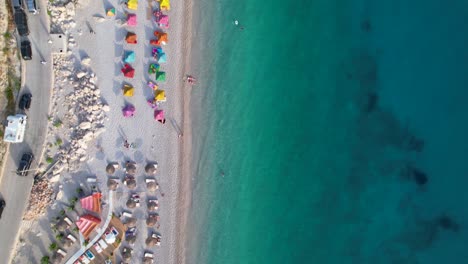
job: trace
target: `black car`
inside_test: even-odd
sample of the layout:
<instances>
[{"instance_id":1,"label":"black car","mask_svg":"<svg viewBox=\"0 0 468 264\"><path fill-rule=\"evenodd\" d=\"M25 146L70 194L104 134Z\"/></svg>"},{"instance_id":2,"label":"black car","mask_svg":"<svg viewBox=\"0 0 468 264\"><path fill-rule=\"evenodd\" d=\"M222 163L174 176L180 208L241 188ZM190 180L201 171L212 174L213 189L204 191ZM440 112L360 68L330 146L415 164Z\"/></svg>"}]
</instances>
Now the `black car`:
<instances>
[{"instance_id":1,"label":"black car","mask_svg":"<svg viewBox=\"0 0 468 264\"><path fill-rule=\"evenodd\" d=\"M17 175L22 176L27 176L33 160L34 158L33 154L31 153L24 153L20 161L17 172L16 171Z\"/></svg>"},{"instance_id":2,"label":"black car","mask_svg":"<svg viewBox=\"0 0 468 264\"><path fill-rule=\"evenodd\" d=\"M6 205L5 201L4 200L0 200L0 218L1 218L3 211Z\"/></svg>"},{"instance_id":3,"label":"black car","mask_svg":"<svg viewBox=\"0 0 468 264\"><path fill-rule=\"evenodd\" d=\"M24 60L31 60L32 58L32 53L31 44L29 40L25 40L21 42L21 54Z\"/></svg>"},{"instance_id":4,"label":"black car","mask_svg":"<svg viewBox=\"0 0 468 264\"><path fill-rule=\"evenodd\" d=\"M26 14L22 8L16 7L14 9L14 19L16 27L17 27L18 33L21 36L25 36L29 35L29 30L27 22L27 18Z\"/></svg>"},{"instance_id":5,"label":"black car","mask_svg":"<svg viewBox=\"0 0 468 264\"><path fill-rule=\"evenodd\" d=\"M19 103L19 108L22 110L29 110L29 109L31 105L32 95L29 93L27 93L22 95L20 100Z\"/></svg>"}]
</instances>

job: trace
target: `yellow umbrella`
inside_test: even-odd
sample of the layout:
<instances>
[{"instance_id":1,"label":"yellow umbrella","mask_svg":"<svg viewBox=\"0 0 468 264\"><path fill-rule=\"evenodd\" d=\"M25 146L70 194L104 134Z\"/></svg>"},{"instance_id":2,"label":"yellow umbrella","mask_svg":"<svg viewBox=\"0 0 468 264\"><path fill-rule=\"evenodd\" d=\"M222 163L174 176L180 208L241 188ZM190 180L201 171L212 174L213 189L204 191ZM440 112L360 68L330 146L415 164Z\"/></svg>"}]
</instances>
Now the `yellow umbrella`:
<instances>
[{"instance_id":1,"label":"yellow umbrella","mask_svg":"<svg viewBox=\"0 0 468 264\"><path fill-rule=\"evenodd\" d=\"M158 102L165 102L166 100L165 91L163 90L156 90L155 93L155 100Z\"/></svg>"},{"instance_id":2,"label":"yellow umbrella","mask_svg":"<svg viewBox=\"0 0 468 264\"><path fill-rule=\"evenodd\" d=\"M160 9L162 10L169 11L170 9L170 1L168 0L161 0L160 3Z\"/></svg>"},{"instance_id":3,"label":"yellow umbrella","mask_svg":"<svg viewBox=\"0 0 468 264\"><path fill-rule=\"evenodd\" d=\"M124 87L123 92L124 96L132 97L134 94L134 88L132 86L128 85L124 85Z\"/></svg>"},{"instance_id":4,"label":"yellow umbrella","mask_svg":"<svg viewBox=\"0 0 468 264\"><path fill-rule=\"evenodd\" d=\"M138 6L138 0L129 0L127 4L127 7L132 10L137 10Z\"/></svg>"}]
</instances>

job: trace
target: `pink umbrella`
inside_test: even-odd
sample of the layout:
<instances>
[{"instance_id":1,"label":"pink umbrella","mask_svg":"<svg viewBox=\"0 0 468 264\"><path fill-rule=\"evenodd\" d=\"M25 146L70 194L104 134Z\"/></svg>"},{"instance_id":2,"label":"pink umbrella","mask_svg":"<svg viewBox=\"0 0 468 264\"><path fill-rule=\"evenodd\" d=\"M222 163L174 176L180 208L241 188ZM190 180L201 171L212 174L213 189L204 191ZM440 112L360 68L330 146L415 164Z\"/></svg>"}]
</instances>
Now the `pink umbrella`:
<instances>
[{"instance_id":1,"label":"pink umbrella","mask_svg":"<svg viewBox=\"0 0 468 264\"><path fill-rule=\"evenodd\" d=\"M165 118L164 111L162 110L155 110L154 115L155 120L156 120L161 123L164 124L165 124L166 119Z\"/></svg>"},{"instance_id":2,"label":"pink umbrella","mask_svg":"<svg viewBox=\"0 0 468 264\"><path fill-rule=\"evenodd\" d=\"M132 105L126 105L122 110L123 116L126 117L133 117L134 115L136 110L134 106Z\"/></svg>"},{"instance_id":3,"label":"pink umbrella","mask_svg":"<svg viewBox=\"0 0 468 264\"><path fill-rule=\"evenodd\" d=\"M130 26L136 26L137 24L137 18L135 14L128 14L127 17L127 25Z\"/></svg>"},{"instance_id":4,"label":"pink umbrella","mask_svg":"<svg viewBox=\"0 0 468 264\"><path fill-rule=\"evenodd\" d=\"M169 28L169 16L167 15L160 15L157 21L158 25L163 28Z\"/></svg>"}]
</instances>

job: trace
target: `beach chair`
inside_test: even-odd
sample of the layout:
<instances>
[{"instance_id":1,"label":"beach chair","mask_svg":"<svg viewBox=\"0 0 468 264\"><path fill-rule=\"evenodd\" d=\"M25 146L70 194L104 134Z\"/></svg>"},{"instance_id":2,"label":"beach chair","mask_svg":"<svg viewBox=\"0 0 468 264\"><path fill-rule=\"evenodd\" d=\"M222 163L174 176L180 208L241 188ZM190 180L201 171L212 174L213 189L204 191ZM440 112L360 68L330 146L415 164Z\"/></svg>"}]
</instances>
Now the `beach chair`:
<instances>
[{"instance_id":1,"label":"beach chair","mask_svg":"<svg viewBox=\"0 0 468 264\"><path fill-rule=\"evenodd\" d=\"M67 237L68 239L74 242L76 242L76 238L72 235L70 233Z\"/></svg>"},{"instance_id":2,"label":"beach chair","mask_svg":"<svg viewBox=\"0 0 468 264\"><path fill-rule=\"evenodd\" d=\"M60 249L59 250L58 248L57 253L63 256L64 258L66 256L66 252L64 250Z\"/></svg>"},{"instance_id":3,"label":"beach chair","mask_svg":"<svg viewBox=\"0 0 468 264\"><path fill-rule=\"evenodd\" d=\"M97 179L94 177L88 177L87 180L88 183L96 183Z\"/></svg>"},{"instance_id":4,"label":"beach chair","mask_svg":"<svg viewBox=\"0 0 468 264\"><path fill-rule=\"evenodd\" d=\"M70 226L73 224L69 218L67 217L66 218L65 216L64 221Z\"/></svg>"},{"instance_id":5,"label":"beach chair","mask_svg":"<svg viewBox=\"0 0 468 264\"><path fill-rule=\"evenodd\" d=\"M131 213L124 211L123 210L122 216L124 217L128 217L128 218L132 217L132 213Z\"/></svg>"}]
</instances>

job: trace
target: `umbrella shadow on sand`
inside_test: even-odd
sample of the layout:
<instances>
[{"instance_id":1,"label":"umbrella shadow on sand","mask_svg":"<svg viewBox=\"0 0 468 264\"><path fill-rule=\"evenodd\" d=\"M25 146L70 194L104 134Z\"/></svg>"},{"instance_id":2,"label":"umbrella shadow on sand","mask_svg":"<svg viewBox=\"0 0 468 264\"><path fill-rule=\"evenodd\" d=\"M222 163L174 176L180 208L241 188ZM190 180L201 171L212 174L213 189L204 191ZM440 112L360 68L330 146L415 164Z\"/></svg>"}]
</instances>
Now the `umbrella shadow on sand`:
<instances>
[{"instance_id":1,"label":"umbrella shadow on sand","mask_svg":"<svg viewBox=\"0 0 468 264\"><path fill-rule=\"evenodd\" d=\"M144 154L140 151L136 151L134 154L134 160L138 163L142 163L144 160Z\"/></svg>"}]
</instances>

